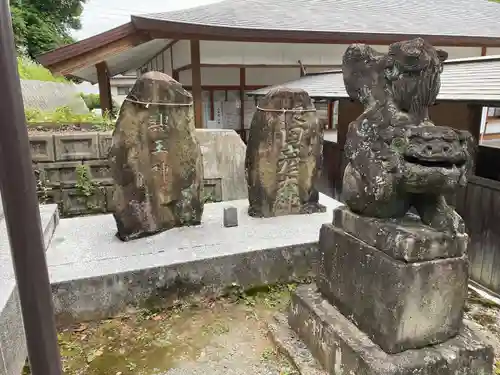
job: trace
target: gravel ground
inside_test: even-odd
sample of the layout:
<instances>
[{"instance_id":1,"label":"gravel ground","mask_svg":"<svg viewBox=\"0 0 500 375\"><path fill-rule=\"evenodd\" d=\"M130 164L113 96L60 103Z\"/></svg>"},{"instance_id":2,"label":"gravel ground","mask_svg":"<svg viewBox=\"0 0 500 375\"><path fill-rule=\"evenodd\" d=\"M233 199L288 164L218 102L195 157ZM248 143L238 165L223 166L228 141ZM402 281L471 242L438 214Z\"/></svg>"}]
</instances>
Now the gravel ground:
<instances>
[{"instance_id":1,"label":"gravel ground","mask_svg":"<svg viewBox=\"0 0 500 375\"><path fill-rule=\"evenodd\" d=\"M289 375L293 373L290 364L276 354L272 346L261 328L257 328L254 320L240 320L229 323L230 328L227 333L217 336L205 347L196 360L184 362L164 374L167 375L241 375L245 374L266 375Z\"/></svg>"},{"instance_id":2,"label":"gravel ground","mask_svg":"<svg viewBox=\"0 0 500 375\"><path fill-rule=\"evenodd\" d=\"M175 308L165 309L160 306L150 307L117 318L87 323L65 328L59 331L59 342L65 375L244 375L297 375L291 364L277 352L271 340L267 337L266 320L272 314L285 309L289 302L289 290L294 286L283 286L250 294L236 293L231 298L214 301L189 301L179 302ZM29 374L28 367L23 374Z\"/></svg>"}]
</instances>

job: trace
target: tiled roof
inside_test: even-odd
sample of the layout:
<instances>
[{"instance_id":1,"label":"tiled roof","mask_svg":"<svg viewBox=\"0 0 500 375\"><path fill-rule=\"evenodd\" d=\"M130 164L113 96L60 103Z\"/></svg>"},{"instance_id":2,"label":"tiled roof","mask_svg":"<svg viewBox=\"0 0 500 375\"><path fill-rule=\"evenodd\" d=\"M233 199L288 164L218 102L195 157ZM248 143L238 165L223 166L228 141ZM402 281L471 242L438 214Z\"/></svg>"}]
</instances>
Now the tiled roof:
<instances>
[{"instance_id":1,"label":"tiled roof","mask_svg":"<svg viewBox=\"0 0 500 375\"><path fill-rule=\"evenodd\" d=\"M263 30L311 31L339 33L395 34L485 37L500 37L500 4L487 0L309 0L227 0L216 3L177 11L136 16L138 18L208 26Z\"/></svg>"},{"instance_id":2,"label":"tiled roof","mask_svg":"<svg viewBox=\"0 0 500 375\"><path fill-rule=\"evenodd\" d=\"M441 78L441 89L437 100L456 101L473 101L487 103L500 103L500 56L481 57L451 60L445 63L444 69ZM348 98L344 85L342 71L332 71L308 75L299 79L278 85L271 86L251 92L250 95L265 95L270 89L278 86L304 89L312 98L335 99Z\"/></svg>"}]
</instances>

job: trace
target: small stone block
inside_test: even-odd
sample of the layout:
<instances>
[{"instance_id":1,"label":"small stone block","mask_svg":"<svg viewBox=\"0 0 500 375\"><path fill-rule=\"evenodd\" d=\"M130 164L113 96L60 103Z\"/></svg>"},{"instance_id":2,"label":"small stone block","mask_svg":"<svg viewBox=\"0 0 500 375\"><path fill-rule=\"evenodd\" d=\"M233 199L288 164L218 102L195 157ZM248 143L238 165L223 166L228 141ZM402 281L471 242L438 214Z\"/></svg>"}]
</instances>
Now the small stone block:
<instances>
[{"instance_id":1,"label":"small stone block","mask_svg":"<svg viewBox=\"0 0 500 375\"><path fill-rule=\"evenodd\" d=\"M319 245L321 259L317 281L321 293L360 329L386 352L393 353L443 342L457 334L461 326L465 301L467 293L468 271L467 256L414 263L408 263L391 258L385 253L373 247L330 224L325 224L321 227Z\"/></svg>"},{"instance_id":2,"label":"small stone block","mask_svg":"<svg viewBox=\"0 0 500 375\"><path fill-rule=\"evenodd\" d=\"M90 161L84 161L84 165L88 165L92 179L92 180L100 185L113 185L113 180L111 175L111 171L109 163L107 160L92 160Z\"/></svg>"},{"instance_id":3,"label":"small stone block","mask_svg":"<svg viewBox=\"0 0 500 375\"><path fill-rule=\"evenodd\" d=\"M103 213L107 211L107 205L105 192L104 188L97 188L92 195L88 197L84 196L76 189L66 189L61 191L62 197L62 213L66 216L72 216L96 213Z\"/></svg>"},{"instance_id":4,"label":"small stone block","mask_svg":"<svg viewBox=\"0 0 500 375\"><path fill-rule=\"evenodd\" d=\"M99 159L98 133L94 132L77 132L79 133L58 134L54 136L56 160L61 161L78 160Z\"/></svg>"},{"instance_id":5,"label":"small stone block","mask_svg":"<svg viewBox=\"0 0 500 375\"><path fill-rule=\"evenodd\" d=\"M483 343L472 327L467 324L463 325L458 335L441 344L420 349L409 350L396 354L388 354L373 342L348 319L322 297L314 284L299 286L293 294L288 315L288 324L292 331L298 335L315 357L329 374L364 375L468 375L491 374L494 356L492 347ZM298 354L291 352L291 356Z\"/></svg>"},{"instance_id":6,"label":"small stone block","mask_svg":"<svg viewBox=\"0 0 500 375\"><path fill-rule=\"evenodd\" d=\"M224 227L233 227L238 226L238 214L237 209L238 208L230 206L232 207L224 207L223 218Z\"/></svg>"},{"instance_id":7,"label":"small stone block","mask_svg":"<svg viewBox=\"0 0 500 375\"><path fill-rule=\"evenodd\" d=\"M47 186L56 187L74 187L77 182L77 167L81 166L81 162L76 161L74 162L67 162L45 163L41 163L37 164L37 168L43 172L41 176L42 176Z\"/></svg>"},{"instance_id":8,"label":"small stone block","mask_svg":"<svg viewBox=\"0 0 500 375\"><path fill-rule=\"evenodd\" d=\"M351 235L384 252L392 258L408 262L417 262L442 258L460 257L466 253L468 242L468 235L458 235L454 238L445 233L437 231L423 224L418 216L408 213L404 219L380 219L361 216L353 212L348 207L344 206L334 210L333 224Z\"/></svg>"},{"instance_id":9,"label":"small stone block","mask_svg":"<svg viewBox=\"0 0 500 375\"><path fill-rule=\"evenodd\" d=\"M110 132L100 132L98 135L99 153L99 157L102 159L108 158L109 151L111 147L112 141L112 131L108 131Z\"/></svg>"},{"instance_id":10,"label":"small stone block","mask_svg":"<svg viewBox=\"0 0 500 375\"><path fill-rule=\"evenodd\" d=\"M32 160L35 162L51 162L55 161L54 138L52 134L31 134L29 137L29 141Z\"/></svg>"}]
</instances>

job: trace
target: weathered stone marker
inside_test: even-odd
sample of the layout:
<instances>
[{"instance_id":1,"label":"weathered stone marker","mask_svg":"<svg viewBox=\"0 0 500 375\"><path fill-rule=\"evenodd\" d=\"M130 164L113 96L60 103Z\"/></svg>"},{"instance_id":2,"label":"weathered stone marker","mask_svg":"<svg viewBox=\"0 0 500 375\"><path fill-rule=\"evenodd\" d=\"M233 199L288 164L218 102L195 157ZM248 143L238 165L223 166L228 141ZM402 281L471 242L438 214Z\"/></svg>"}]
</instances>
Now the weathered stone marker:
<instances>
[{"instance_id":1,"label":"weathered stone marker","mask_svg":"<svg viewBox=\"0 0 500 375\"><path fill-rule=\"evenodd\" d=\"M238 226L238 215L237 208L232 206L230 207L225 207L223 213L223 221L224 227L233 227Z\"/></svg>"},{"instance_id":2,"label":"weathered stone marker","mask_svg":"<svg viewBox=\"0 0 500 375\"><path fill-rule=\"evenodd\" d=\"M322 160L323 130L317 120L316 110L308 94L302 90L293 90L285 88L278 88L272 90L261 100L253 117L247 147L245 165L248 186L249 204L249 215L257 217L269 217L292 214L299 214L319 212L324 212L326 208L318 203L319 194L316 189L315 184L319 176Z\"/></svg>"},{"instance_id":3,"label":"weathered stone marker","mask_svg":"<svg viewBox=\"0 0 500 375\"><path fill-rule=\"evenodd\" d=\"M440 85L440 76L447 54L418 39L392 44L388 54L379 54L368 46L356 44L350 46L344 55L343 68L346 90L353 99L358 99L365 107L364 113L349 126L345 149L347 164L344 177L342 194L347 205L335 210L333 224L323 224L320 234L320 265L316 285L300 286L293 295L287 322L329 374L424 375L455 375L492 374L493 350L481 342L472 329L462 322L468 282L467 237L463 220L443 197L465 184L472 165L473 141L470 133L434 125L428 117L428 108L436 100ZM420 216L407 213L413 206Z\"/></svg>"},{"instance_id":4,"label":"weathered stone marker","mask_svg":"<svg viewBox=\"0 0 500 375\"><path fill-rule=\"evenodd\" d=\"M115 185L114 202L115 210L114 214L118 231L117 236L125 241L153 234L179 226L200 224L203 211L203 168L201 151L195 135L192 100L191 94L182 88L181 84L165 74L158 72L148 72L138 79L122 106L112 138L112 145L109 155L110 165Z\"/></svg>"}]
</instances>

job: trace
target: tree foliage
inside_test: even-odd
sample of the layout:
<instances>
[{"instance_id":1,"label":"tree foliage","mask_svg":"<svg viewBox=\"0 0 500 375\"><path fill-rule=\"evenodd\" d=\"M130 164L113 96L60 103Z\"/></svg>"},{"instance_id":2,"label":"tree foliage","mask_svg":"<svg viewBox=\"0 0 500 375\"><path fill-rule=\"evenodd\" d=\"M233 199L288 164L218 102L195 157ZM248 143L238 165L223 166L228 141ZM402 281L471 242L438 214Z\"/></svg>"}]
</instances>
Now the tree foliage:
<instances>
[{"instance_id":1,"label":"tree foliage","mask_svg":"<svg viewBox=\"0 0 500 375\"><path fill-rule=\"evenodd\" d=\"M100 95L98 94L88 94L80 93L81 96L87 106L91 111L95 109L101 109L100 99ZM112 99L112 106L111 117L115 118L118 114L120 107L116 101Z\"/></svg>"},{"instance_id":2,"label":"tree foliage","mask_svg":"<svg viewBox=\"0 0 500 375\"><path fill-rule=\"evenodd\" d=\"M24 80L33 80L44 81L57 82L68 83L68 80L61 76L54 76L49 70L25 56L17 56L17 65L20 78Z\"/></svg>"},{"instance_id":3,"label":"tree foliage","mask_svg":"<svg viewBox=\"0 0 500 375\"><path fill-rule=\"evenodd\" d=\"M18 51L34 59L38 55L74 41L70 34L72 30L77 30L81 28L80 18L85 0L10 0L10 7L14 32L15 41Z\"/></svg>"}]
</instances>

